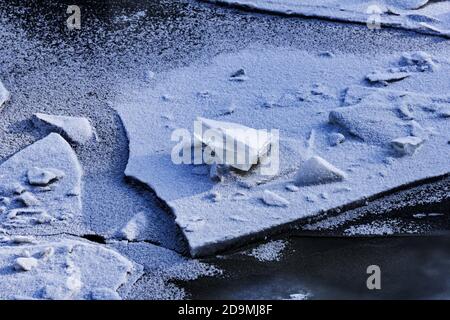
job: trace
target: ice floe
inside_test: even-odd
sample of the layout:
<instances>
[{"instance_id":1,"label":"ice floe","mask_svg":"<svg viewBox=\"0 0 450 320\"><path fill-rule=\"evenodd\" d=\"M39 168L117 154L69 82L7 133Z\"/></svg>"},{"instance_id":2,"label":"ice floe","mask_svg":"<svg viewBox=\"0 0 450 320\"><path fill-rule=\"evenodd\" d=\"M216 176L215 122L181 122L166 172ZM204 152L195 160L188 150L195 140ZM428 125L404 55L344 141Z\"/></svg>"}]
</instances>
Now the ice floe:
<instances>
[{"instance_id":1,"label":"ice floe","mask_svg":"<svg viewBox=\"0 0 450 320\"><path fill-rule=\"evenodd\" d=\"M24 232L37 234L51 231L70 229L73 234L84 229L81 225L81 196L67 196L73 189L81 189L81 183L82 169L74 152L70 146L59 134L51 133L51 134L20 151L0 165L0 195L3 200L4 214L0 215L0 226L12 230L13 233Z\"/></svg>"},{"instance_id":2,"label":"ice floe","mask_svg":"<svg viewBox=\"0 0 450 320\"><path fill-rule=\"evenodd\" d=\"M397 1L393 0L380 0L375 2L370 0L347 0L343 1L333 0L206 0L213 3L224 4L250 9L288 15L296 15L310 17L315 17L338 20L345 22L354 22L367 24L369 29L377 29L389 26L407 29L430 34L435 34L450 37L450 21L449 17L450 5L448 1L408 0Z\"/></svg>"},{"instance_id":3,"label":"ice floe","mask_svg":"<svg viewBox=\"0 0 450 320\"><path fill-rule=\"evenodd\" d=\"M72 142L79 144L84 144L94 138L94 131L88 119L81 117L62 116L52 115L40 113L35 113L33 119L36 126L44 126L51 131L59 133Z\"/></svg>"},{"instance_id":4,"label":"ice floe","mask_svg":"<svg viewBox=\"0 0 450 320\"><path fill-rule=\"evenodd\" d=\"M397 151L402 155L413 155L416 150L422 145L424 141L421 138L412 136L406 136L408 137L403 137L395 139L391 142L393 148Z\"/></svg>"},{"instance_id":5,"label":"ice floe","mask_svg":"<svg viewBox=\"0 0 450 320\"><path fill-rule=\"evenodd\" d=\"M19 245L0 246L0 265L2 281L0 283L0 298L5 299L89 299L101 299L120 298L117 291L128 282L132 273L138 272L138 268L129 260L113 250L100 245L73 240L41 242L32 244L23 242Z\"/></svg>"},{"instance_id":6,"label":"ice floe","mask_svg":"<svg viewBox=\"0 0 450 320\"><path fill-rule=\"evenodd\" d=\"M444 175L450 171L448 136L450 121L439 113L450 104L450 97L441 94L446 90L443 79L448 79L449 67L443 63L432 72L416 72L421 62L403 63L412 76L389 85L391 89L357 86L363 78L373 70L387 70L393 66L399 67L405 55L349 56L335 55L331 60L297 50L278 48L268 49L254 48L231 54L219 55L208 64L201 62L160 74L160 80L154 87L136 92L131 86L130 91L123 87L123 96L118 98L116 108L124 124L129 140L130 155L125 174L146 183L172 210L189 244L190 253L194 256L210 254L250 238L261 238L308 217L340 212L346 205L360 202L403 185L412 183L422 179ZM184 128L191 132L195 121L200 117L222 123L225 116L221 112L225 103L230 101L239 106L239 112L226 115L226 122L253 128L279 129L279 169L274 175L264 175L252 168L247 171L230 169L222 183L213 182L208 174L193 174L193 164L174 164L170 154L175 144L171 139L172 131L161 122L161 115L170 111L173 128ZM420 149L410 156L399 157L391 142L397 138L421 135L420 130L429 133ZM294 107L261 108L261 102L268 97L282 97L288 94L298 98L299 104ZM266 190L288 201L288 206L267 205L261 198ZM299 184L297 193L285 188L296 181L296 174L302 172L309 159L312 170L303 171L305 181ZM243 83L227 80L232 73L242 67L251 76ZM345 136L345 142L336 147L330 147L330 135L337 132ZM216 92L200 99L196 93L203 91ZM174 99L162 102L160 98L164 94L170 94ZM327 178L329 173L337 179L321 179L322 172ZM331 80L320 86L324 79ZM442 61L439 56L432 61Z\"/></svg>"}]
</instances>

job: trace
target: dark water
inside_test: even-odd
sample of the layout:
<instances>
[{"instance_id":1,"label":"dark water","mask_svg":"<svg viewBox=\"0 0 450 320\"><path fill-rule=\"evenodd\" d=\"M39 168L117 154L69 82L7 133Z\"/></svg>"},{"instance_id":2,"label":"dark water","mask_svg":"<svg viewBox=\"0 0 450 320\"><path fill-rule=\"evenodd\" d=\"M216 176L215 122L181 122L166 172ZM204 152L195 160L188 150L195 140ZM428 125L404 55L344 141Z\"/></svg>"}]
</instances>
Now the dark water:
<instances>
[{"instance_id":1,"label":"dark water","mask_svg":"<svg viewBox=\"0 0 450 320\"><path fill-rule=\"evenodd\" d=\"M308 294L308 299L450 299L450 199L447 192L447 197L439 202L412 206L406 206L385 212L383 216L367 214L354 221L350 221L333 230L308 232L296 230L294 235L277 238L288 243L279 261L263 262L243 253L251 251L257 244L246 247L222 257L204 260L224 270L223 277L205 278L185 283L181 283L192 299L288 299L291 294ZM346 227L363 225L394 219L405 226L405 231L390 236L354 237L344 237ZM378 265L381 271L381 290L369 290L366 283L369 276L366 269L372 265ZM428 186L448 191L449 178ZM432 217L416 218L418 213L433 213ZM411 226L421 234L407 234ZM421 193L425 200L428 194Z\"/></svg>"},{"instance_id":2,"label":"dark water","mask_svg":"<svg viewBox=\"0 0 450 320\"><path fill-rule=\"evenodd\" d=\"M320 238L298 237L289 239L289 243L280 261L270 262L260 262L251 257L240 254L233 254L220 259L207 260L224 270L224 276L215 278L205 278L182 284L192 299L288 299L290 294L300 293L309 294L311 299L450 299L450 236L421 237L353 238ZM368 290L366 284L368 276L367 267L371 265L379 265L381 272L381 290Z\"/></svg>"}]
</instances>

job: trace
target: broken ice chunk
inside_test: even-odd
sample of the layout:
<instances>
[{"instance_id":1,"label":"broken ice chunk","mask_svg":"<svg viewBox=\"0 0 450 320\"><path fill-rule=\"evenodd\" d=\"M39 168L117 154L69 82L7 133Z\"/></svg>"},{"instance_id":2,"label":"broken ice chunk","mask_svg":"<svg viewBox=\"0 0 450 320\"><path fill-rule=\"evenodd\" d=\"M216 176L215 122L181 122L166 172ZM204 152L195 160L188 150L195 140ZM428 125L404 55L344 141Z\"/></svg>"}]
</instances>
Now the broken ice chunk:
<instances>
[{"instance_id":1,"label":"broken ice chunk","mask_svg":"<svg viewBox=\"0 0 450 320\"><path fill-rule=\"evenodd\" d=\"M414 119L414 116L412 112L407 105L402 104L398 109L399 112L403 119L407 120L411 120Z\"/></svg>"},{"instance_id":2,"label":"broken ice chunk","mask_svg":"<svg viewBox=\"0 0 450 320\"><path fill-rule=\"evenodd\" d=\"M49 184L50 183L60 179L64 176L64 172L61 171L57 169L51 168L42 168L34 167L30 169L29 169L27 173L28 181L31 185L35 185L44 186Z\"/></svg>"},{"instance_id":3,"label":"broken ice chunk","mask_svg":"<svg viewBox=\"0 0 450 320\"><path fill-rule=\"evenodd\" d=\"M215 156L214 161L218 164L224 164L240 170L247 171L263 157L269 150L272 138L271 134L266 130L258 130L235 123L218 121L199 117L197 119L201 124L201 132L194 131L195 138L202 142L214 152Z\"/></svg>"},{"instance_id":4,"label":"broken ice chunk","mask_svg":"<svg viewBox=\"0 0 450 320\"><path fill-rule=\"evenodd\" d=\"M363 102L354 106L342 107L332 110L329 114L329 122L339 126L343 129L360 138L364 141L370 144L385 145L397 137L409 134L409 131L407 127L399 125L398 108L384 103L374 101L367 104Z\"/></svg>"},{"instance_id":5,"label":"broken ice chunk","mask_svg":"<svg viewBox=\"0 0 450 320\"><path fill-rule=\"evenodd\" d=\"M27 190L19 183L14 183L12 189L13 193L19 195L25 192Z\"/></svg>"},{"instance_id":6,"label":"broken ice chunk","mask_svg":"<svg viewBox=\"0 0 450 320\"><path fill-rule=\"evenodd\" d=\"M240 82L248 80L248 75L247 77L245 69L241 68L242 69L239 69L230 75L229 81L236 81Z\"/></svg>"},{"instance_id":7,"label":"broken ice chunk","mask_svg":"<svg viewBox=\"0 0 450 320\"><path fill-rule=\"evenodd\" d=\"M273 192L265 189L262 198L262 200L266 205L271 206L282 207L286 207L289 205L289 201L284 198Z\"/></svg>"},{"instance_id":8,"label":"broken ice chunk","mask_svg":"<svg viewBox=\"0 0 450 320\"><path fill-rule=\"evenodd\" d=\"M403 54L400 60L400 65L408 68L409 70L422 72L425 71L434 71L437 67L432 57L426 52L418 51L419 52L407 53Z\"/></svg>"},{"instance_id":9,"label":"broken ice chunk","mask_svg":"<svg viewBox=\"0 0 450 320\"><path fill-rule=\"evenodd\" d=\"M34 221L38 224L47 224L52 222L53 220L54 222L54 218L46 212L44 211L40 213Z\"/></svg>"},{"instance_id":10,"label":"broken ice chunk","mask_svg":"<svg viewBox=\"0 0 450 320\"><path fill-rule=\"evenodd\" d=\"M17 200L18 200L28 207L31 206L35 206L40 204L40 201L30 192L23 192L18 198L17 196Z\"/></svg>"},{"instance_id":11,"label":"broken ice chunk","mask_svg":"<svg viewBox=\"0 0 450 320\"><path fill-rule=\"evenodd\" d=\"M147 215L143 212L139 212L130 220L127 223L118 233L118 237L125 240L131 241L138 240L142 236L146 229L148 224Z\"/></svg>"},{"instance_id":12,"label":"broken ice chunk","mask_svg":"<svg viewBox=\"0 0 450 320\"><path fill-rule=\"evenodd\" d=\"M403 137L395 139L391 142L392 145L394 149L402 155L413 155L418 148L422 145L424 141L422 138L411 136L406 136L408 137Z\"/></svg>"},{"instance_id":13,"label":"broken ice chunk","mask_svg":"<svg viewBox=\"0 0 450 320\"><path fill-rule=\"evenodd\" d=\"M9 91L5 88L2 82L0 80L0 110L4 103L5 103L10 99L10 95Z\"/></svg>"},{"instance_id":14,"label":"broken ice chunk","mask_svg":"<svg viewBox=\"0 0 450 320\"><path fill-rule=\"evenodd\" d=\"M337 146L339 144L343 143L345 140L345 136L343 134L339 133L331 133L329 136L329 142L331 146Z\"/></svg>"},{"instance_id":15,"label":"broken ice chunk","mask_svg":"<svg viewBox=\"0 0 450 320\"><path fill-rule=\"evenodd\" d=\"M376 71L366 75L366 78L369 82L374 83L385 83L398 81L406 78L410 76L410 73L406 72L382 72Z\"/></svg>"},{"instance_id":16,"label":"broken ice chunk","mask_svg":"<svg viewBox=\"0 0 450 320\"><path fill-rule=\"evenodd\" d=\"M67 139L71 142L79 144L83 144L91 140L94 136L94 132L90 123L88 119L81 117L61 116L51 115L40 113L35 113L33 119L35 125L38 126L43 124L49 128L53 131L60 133Z\"/></svg>"},{"instance_id":17,"label":"broken ice chunk","mask_svg":"<svg viewBox=\"0 0 450 320\"><path fill-rule=\"evenodd\" d=\"M19 236L14 236L11 238L11 242L17 244L33 244L35 243L35 239L33 237L29 236L23 236L17 235Z\"/></svg>"},{"instance_id":18,"label":"broken ice chunk","mask_svg":"<svg viewBox=\"0 0 450 320\"><path fill-rule=\"evenodd\" d=\"M299 188L296 186L292 184L289 184L285 186L286 189L292 192L295 192L299 191Z\"/></svg>"},{"instance_id":19,"label":"broken ice chunk","mask_svg":"<svg viewBox=\"0 0 450 320\"><path fill-rule=\"evenodd\" d=\"M294 183L298 186L303 186L327 183L341 181L346 178L346 174L341 170L337 168L322 158L318 156L313 156L304 163L300 168L295 178Z\"/></svg>"},{"instance_id":20,"label":"broken ice chunk","mask_svg":"<svg viewBox=\"0 0 450 320\"><path fill-rule=\"evenodd\" d=\"M37 267L38 263L38 260L32 257L20 257L15 260L14 268L18 271L30 271L36 267Z\"/></svg>"}]
</instances>

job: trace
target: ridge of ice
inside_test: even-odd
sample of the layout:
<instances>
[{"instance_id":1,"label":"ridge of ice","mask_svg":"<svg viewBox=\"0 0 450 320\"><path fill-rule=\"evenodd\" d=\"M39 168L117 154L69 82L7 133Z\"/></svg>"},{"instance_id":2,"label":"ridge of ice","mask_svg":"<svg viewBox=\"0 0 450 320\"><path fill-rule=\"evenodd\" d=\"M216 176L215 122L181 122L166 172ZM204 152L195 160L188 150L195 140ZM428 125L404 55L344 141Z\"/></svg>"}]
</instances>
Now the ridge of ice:
<instances>
[{"instance_id":1,"label":"ridge of ice","mask_svg":"<svg viewBox=\"0 0 450 320\"><path fill-rule=\"evenodd\" d=\"M71 142L79 144L83 144L93 139L94 135L94 131L88 119L82 117L62 116L52 115L40 113L35 113L33 119L36 126L44 125L50 128L50 130L60 133Z\"/></svg>"},{"instance_id":2,"label":"ridge of ice","mask_svg":"<svg viewBox=\"0 0 450 320\"><path fill-rule=\"evenodd\" d=\"M353 22L367 24L371 22L382 27L388 26L406 29L429 34L440 35L446 37L450 37L450 20L448 16L450 11L450 5L445 1L428 3L428 0L380 0L376 2L369 0L346 0L342 1L336 0L206 0L212 3L225 4L248 9L253 9L273 13L288 15L288 16L295 15L339 20L345 22Z\"/></svg>"},{"instance_id":3,"label":"ridge of ice","mask_svg":"<svg viewBox=\"0 0 450 320\"><path fill-rule=\"evenodd\" d=\"M342 181L346 178L346 174L341 170L337 168L322 158L318 156L313 156L302 164L297 174L294 179L296 186L306 186L311 185L328 183Z\"/></svg>"}]
</instances>

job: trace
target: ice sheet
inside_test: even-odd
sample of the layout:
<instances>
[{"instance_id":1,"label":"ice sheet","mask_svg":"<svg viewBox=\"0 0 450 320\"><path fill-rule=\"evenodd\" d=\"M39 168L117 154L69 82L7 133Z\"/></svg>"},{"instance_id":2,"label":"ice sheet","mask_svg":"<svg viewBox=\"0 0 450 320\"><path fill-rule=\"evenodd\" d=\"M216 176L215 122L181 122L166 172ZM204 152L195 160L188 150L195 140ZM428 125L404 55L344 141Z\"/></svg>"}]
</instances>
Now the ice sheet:
<instances>
[{"instance_id":1,"label":"ice sheet","mask_svg":"<svg viewBox=\"0 0 450 320\"><path fill-rule=\"evenodd\" d=\"M432 2L430 3L426 0L382 0L378 1L358 0L347 0L343 1L331 0L205 0L214 3L231 5L244 8L288 15L296 15L332 19L349 22L367 23L371 29L377 29L384 26L389 26L413 30L425 33L442 35L447 37L450 36L450 2L446 1Z\"/></svg>"},{"instance_id":2,"label":"ice sheet","mask_svg":"<svg viewBox=\"0 0 450 320\"><path fill-rule=\"evenodd\" d=\"M449 98L439 95L445 91L449 68L444 59L434 57L441 62L438 69L414 73L404 80L390 84L389 90L372 87L354 87L365 83L365 76L371 71L401 66L402 56L348 56L322 57L295 50L255 48L232 54L221 55L212 60L158 75L161 80L149 89L137 91L132 88L123 88L124 95L117 103L117 109L125 126L130 143L130 155L125 174L149 185L174 211L177 222L187 238L192 256L209 254L250 239L259 238L273 232L283 230L287 225L378 194L405 184L426 178L447 174L450 168L449 155L450 120L439 116L438 111L448 105ZM259 176L255 173L244 175L232 171L221 184L214 182L206 175L195 174L193 165L176 165L171 162L170 153L175 144L170 139L172 131L177 128L191 129L197 116L243 124L258 129L280 129L280 173L274 177ZM303 163L313 155L319 156L347 173L345 181L301 187L296 193L286 189ZM400 156L392 149L390 138L408 135L417 125L429 134L423 146L411 156ZM288 206L267 206L262 200L266 191L277 194L288 202ZM329 123L330 112L345 112L348 125ZM248 80L241 82L228 81L229 75L243 66ZM346 141L332 148L329 143L329 134L337 132L345 135ZM373 119L377 125L372 128L379 135L364 129L364 121ZM226 115L220 112L232 102L236 107L236 111ZM412 111L413 120L397 109L405 105ZM267 100L274 97L289 103L267 105ZM386 121L377 121L379 111ZM393 110L383 111L388 106Z\"/></svg>"}]
</instances>

